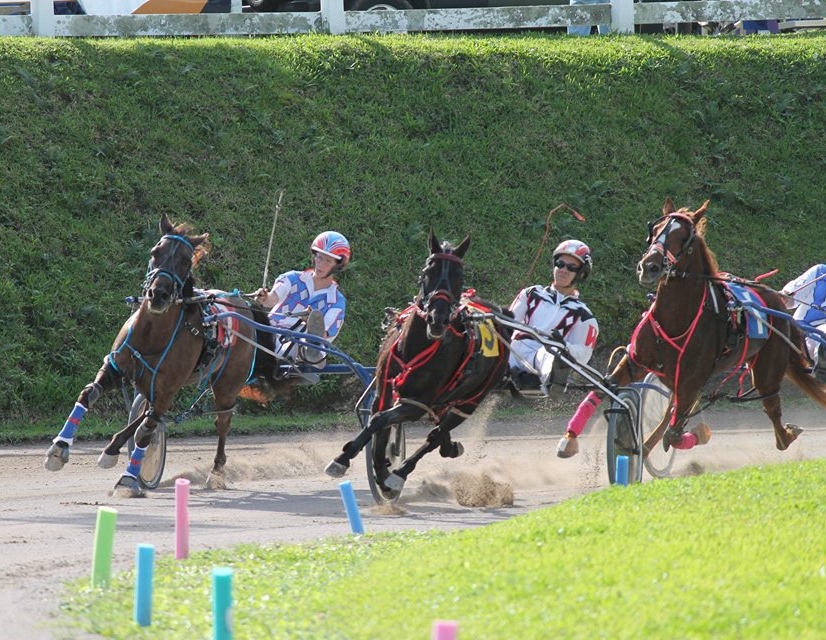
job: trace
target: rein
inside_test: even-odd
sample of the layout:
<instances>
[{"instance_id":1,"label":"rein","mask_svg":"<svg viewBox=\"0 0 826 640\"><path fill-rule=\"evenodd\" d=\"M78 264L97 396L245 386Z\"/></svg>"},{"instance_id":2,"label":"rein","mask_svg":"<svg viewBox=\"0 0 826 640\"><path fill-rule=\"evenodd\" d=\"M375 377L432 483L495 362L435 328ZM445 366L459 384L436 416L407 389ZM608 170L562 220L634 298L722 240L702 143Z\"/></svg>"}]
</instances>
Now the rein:
<instances>
[{"instance_id":1,"label":"rein","mask_svg":"<svg viewBox=\"0 0 826 640\"><path fill-rule=\"evenodd\" d=\"M418 353L410 361L405 361L397 354L397 347L402 340L404 333L402 328L390 349L388 358L379 378L380 387L391 386L393 405L406 404L415 406L425 411L433 422L438 425L444 415L451 412L467 417L464 413L455 408L455 403L449 402L435 408L413 399L401 396L398 390L406 383L410 375L434 360L439 352L443 338L434 341L424 350ZM465 339L466 347L461 361L448 381L434 393L436 397L441 397L457 388L462 381L465 369L469 361L475 353L477 340L475 332L469 332L466 327L461 331L451 324L447 330L456 337ZM423 319L421 315L414 304L397 316L404 322L414 322L408 319L412 314L415 318ZM489 385L485 385L477 394L469 398L462 398L460 404L476 405L484 396ZM469 306L462 304L456 311L455 316L465 313ZM400 368L399 373L391 377L390 372L391 363ZM379 411L386 410L382 399ZM498 340L503 339L497 334ZM507 353L503 348L502 353Z\"/></svg>"},{"instance_id":2,"label":"rein","mask_svg":"<svg viewBox=\"0 0 826 640\"><path fill-rule=\"evenodd\" d=\"M179 309L175 325L164 347L159 351L151 354L141 353L132 343L137 318L129 328L123 342L106 357L114 371L126 378L130 377L116 365L115 359L121 352L128 351L139 366L134 372L133 379L141 378L148 370L150 377L147 398L151 405L155 401L155 384L160 371L183 328L197 338L206 340L204 332L185 318L187 306L214 300L216 296L202 295L182 298L182 294L191 278L192 266L191 262L195 252L194 246L186 237L174 234L167 234L160 238L176 242L171 254L165 258L163 266L148 270L143 283L143 296L127 298L127 303L143 305L147 301L146 293L158 276L170 279L174 284L172 304L177 304ZM216 375L220 377L230 358L225 357L219 366L219 358L213 357L209 363L208 368L201 367L197 388L204 390L209 379ZM184 277L162 267L170 262L182 246L190 251L190 265ZM157 360L153 366L146 358L157 356Z\"/></svg>"}]
</instances>

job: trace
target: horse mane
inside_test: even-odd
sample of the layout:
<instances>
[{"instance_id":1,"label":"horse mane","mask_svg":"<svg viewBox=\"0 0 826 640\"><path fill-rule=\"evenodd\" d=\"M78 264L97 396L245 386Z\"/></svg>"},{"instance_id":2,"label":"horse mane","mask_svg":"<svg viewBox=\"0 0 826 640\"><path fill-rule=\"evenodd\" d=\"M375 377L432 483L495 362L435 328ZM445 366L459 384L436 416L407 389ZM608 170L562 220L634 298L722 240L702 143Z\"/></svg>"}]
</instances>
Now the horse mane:
<instances>
[{"instance_id":1,"label":"horse mane","mask_svg":"<svg viewBox=\"0 0 826 640\"><path fill-rule=\"evenodd\" d=\"M719 273L719 265L715 254L709 247L705 240L704 234L706 229L706 219L702 218L696 226L697 239L700 241L697 244L701 251L703 262L708 267L709 273L714 274Z\"/></svg>"},{"instance_id":2,"label":"horse mane","mask_svg":"<svg viewBox=\"0 0 826 640\"><path fill-rule=\"evenodd\" d=\"M208 236L204 241L196 245L193 252L192 261L192 266L193 270L197 268L201 261L207 257L210 249ZM187 223L181 223L174 226L173 230L173 234L188 237L193 234L193 228L191 224Z\"/></svg>"},{"instance_id":3,"label":"horse mane","mask_svg":"<svg viewBox=\"0 0 826 640\"><path fill-rule=\"evenodd\" d=\"M707 227L707 219L703 216L699 221L695 223L696 244L700 251L703 264L706 265L709 274L715 274L719 273L719 265L715 253L709 247L705 240L705 234ZM693 213L688 207L684 207L676 212L685 215Z\"/></svg>"}]
</instances>

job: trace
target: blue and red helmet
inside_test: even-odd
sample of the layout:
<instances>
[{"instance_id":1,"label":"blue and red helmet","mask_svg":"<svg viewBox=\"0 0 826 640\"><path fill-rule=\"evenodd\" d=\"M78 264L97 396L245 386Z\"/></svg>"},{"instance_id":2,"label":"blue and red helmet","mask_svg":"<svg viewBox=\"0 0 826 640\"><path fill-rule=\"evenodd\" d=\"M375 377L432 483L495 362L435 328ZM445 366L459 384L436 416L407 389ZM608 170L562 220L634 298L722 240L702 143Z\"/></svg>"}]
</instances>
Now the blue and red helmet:
<instances>
[{"instance_id":1,"label":"blue and red helmet","mask_svg":"<svg viewBox=\"0 0 826 640\"><path fill-rule=\"evenodd\" d=\"M318 235L313 241L310 248L313 255L317 252L331 257L337 260L339 269L343 269L351 259L351 250L350 245L345 236L340 233L333 231L325 231Z\"/></svg>"}]
</instances>

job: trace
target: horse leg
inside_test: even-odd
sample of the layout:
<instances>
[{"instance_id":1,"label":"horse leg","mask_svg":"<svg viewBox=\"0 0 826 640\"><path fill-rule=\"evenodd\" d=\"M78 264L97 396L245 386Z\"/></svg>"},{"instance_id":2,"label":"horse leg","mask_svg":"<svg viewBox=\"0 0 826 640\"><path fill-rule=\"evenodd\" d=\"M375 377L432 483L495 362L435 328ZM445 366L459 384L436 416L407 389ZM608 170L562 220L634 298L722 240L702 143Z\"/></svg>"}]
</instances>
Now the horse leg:
<instances>
[{"instance_id":1,"label":"horse leg","mask_svg":"<svg viewBox=\"0 0 826 640\"><path fill-rule=\"evenodd\" d=\"M799 426L789 424L783 425L781 419L782 414L781 407L781 402L778 395L772 395L762 400L765 412L771 421L774 429L776 448L780 451L785 451L797 438L803 431Z\"/></svg>"},{"instance_id":2,"label":"horse leg","mask_svg":"<svg viewBox=\"0 0 826 640\"><path fill-rule=\"evenodd\" d=\"M138 481L143 460L147 449L151 442L155 430L163 416L151 407L140 420L139 426L133 428L135 445L126 468L113 489L112 495L120 497L143 497L144 493ZM107 465L112 466L117 460L119 450L129 437L129 426L115 435L110 443L98 459L99 466Z\"/></svg>"},{"instance_id":3,"label":"horse leg","mask_svg":"<svg viewBox=\"0 0 826 640\"><path fill-rule=\"evenodd\" d=\"M671 445L678 449L689 449L695 446L707 444L711 437L711 430L706 424L700 423L688 433L681 433L677 444ZM663 439L669 424L671 412L673 405L673 400L672 398L662 419L658 425L651 433L647 435L643 444L643 458L647 457L652 449Z\"/></svg>"},{"instance_id":4,"label":"horse leg","mask_svg":"<svg viewBox=\"0 0 826 640\"><path fill-rule=\"evenodd\" d=\"M225 451L226 440L230 429L232 415L234 410L234 406L222 410L217 414L214 423L218 436L218 441L217 448L213 463L213 467L206 481L206 486L211 489L226 489L226 483L224 473L224 469L227 459Z\"/></svg>"},{"instance_id":5,"label":"horse leg","mask_svg":"<svg viewBox=\"0 0 826 640\"><path fill-rule=\"evenodd\" d=\"M448 413L438 426L428 433L425 443L410 456L396 469L389 475L384 484L393 491L401 491L406 480L424 456L438 448L441 456L448 458L457 458L465 451L461 443L452 441L450 431L463 422L467 416L454 413Z\"/></svg>"},{"instance_id":6,"label":"horse leg","mask_svg":"<svg viewBox=\"0 0 826 640\"><path fill-rule=\"evenodd\" d=\"M334 478L343 477L350 465L350 461L359 453L375 434L393 424L416 420L424 414L423 410L412 405L400 404L388 410L376 413L372 415L366 427L357 435L355 439L346 443L342 449L342 453L335 457L324 469L326 474Z\"/></svg>"},{"instance_id":7,"label":"horse leg","mask_svg":"<svg viewBox=\"0 0 826 640\"><path fill-rule=\"evenodd\" d=\"M97 463L100 468L110 468L114 467L119 458L120 451L123 446L130 438L134 437L140 425L145 421L148 411L148 403L147 408L142 414L138 416L123 429L112 436L112 438L99 457Z\"/></svg>"},{"instance_id":8,"label":"horse leg","mask_svg":"<svg viewBox=\"0 0 826 640\"><path fill-rule=\"evenodd\" d=\"M420 460L428 453L442 446L444 438L444 436L450 436L439 427L436 427L428 433L424 444L403 462L401 466L388 475L384 482L385 486L391 490L399 492L401 491L408 476L413 471Z\"/></svg>"},{"instance_id":9,"label":"horse leg","mask_svg":"<svg viewBox=\"0 0 826 640\"><path fill-rule=\"evenodd\" d=\"M69 451L76 431L86 413L94 404L102 394L114 388L116 384L121 381L122 377L110 364L108 355L93 381L86 385L77 398L75 405L60 431L47 451L44 465L47 470L58 471L69 461Z\"/></svg>"}]
</instances>

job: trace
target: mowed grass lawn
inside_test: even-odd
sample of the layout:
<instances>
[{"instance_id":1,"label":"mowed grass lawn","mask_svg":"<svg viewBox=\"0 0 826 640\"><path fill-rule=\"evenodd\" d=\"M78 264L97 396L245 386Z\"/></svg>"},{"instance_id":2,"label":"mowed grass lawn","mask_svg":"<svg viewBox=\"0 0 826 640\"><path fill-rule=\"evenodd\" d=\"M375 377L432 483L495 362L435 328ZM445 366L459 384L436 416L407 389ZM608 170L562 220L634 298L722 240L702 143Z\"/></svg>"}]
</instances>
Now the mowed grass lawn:
<instances>
[{"instance_id":1,"label":"mowed grass lawn","mask_svg":"<svg viewBox=\"0 0 826 640\"><path fill-rule=\"evenodd\" d=\"M109 638L205 639L213 637L212 569L225 566L232 569L234 639L427 639L436 620L458 620L460 640L579 638L826 638L823 609L826 586L826 461L818 460L609 488L500 523L464 531L350 536L301 545L251 546L193 554L183 561L167 556L156 558L152 623L142 628L133 621L135 575L132 571L114 577L107 588L91 588L88 579L69 584L64 609L68 623Z\"/></svg>"}]
</instances>

